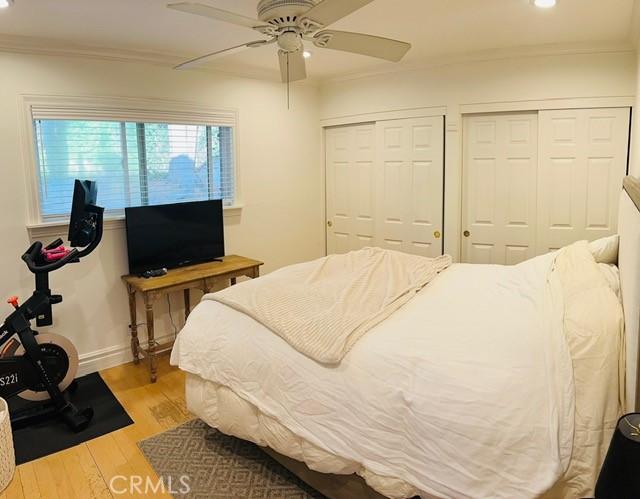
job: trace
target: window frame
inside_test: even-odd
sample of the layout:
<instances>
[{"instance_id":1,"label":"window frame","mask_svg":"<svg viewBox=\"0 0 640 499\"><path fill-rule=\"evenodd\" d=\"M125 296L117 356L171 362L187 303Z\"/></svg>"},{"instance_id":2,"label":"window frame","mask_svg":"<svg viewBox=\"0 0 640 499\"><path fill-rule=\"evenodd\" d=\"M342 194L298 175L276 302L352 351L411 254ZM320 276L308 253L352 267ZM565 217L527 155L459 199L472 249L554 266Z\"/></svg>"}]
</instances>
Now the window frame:
<instances>
[{"instance_id":1,"label":"window frame","mask_svg":"<svg viewBox=\"0 0 640 499\"><path fill-rule=\"evenodd\" d=\"M214 109L188 102L164 100L116 97L56 96L24 94L20 96L21 104L20 108L22 127L20 137L25 173L27 197L27 228L31 233L38 232L53 233L61 228L68 226L69 216L42 216L39 193L40 183L34 120L41 119L65 119L152 123L160 123L215 126L227 127L232 129L231 147L233 152L234 198L233 205L224 207L224 217L239 215L243 205L241 194L239 168L238 135L238 112L234 109ZM109 213L105 227L124 227L124 211L113 210Z\"/></svg>"}]
</instances>

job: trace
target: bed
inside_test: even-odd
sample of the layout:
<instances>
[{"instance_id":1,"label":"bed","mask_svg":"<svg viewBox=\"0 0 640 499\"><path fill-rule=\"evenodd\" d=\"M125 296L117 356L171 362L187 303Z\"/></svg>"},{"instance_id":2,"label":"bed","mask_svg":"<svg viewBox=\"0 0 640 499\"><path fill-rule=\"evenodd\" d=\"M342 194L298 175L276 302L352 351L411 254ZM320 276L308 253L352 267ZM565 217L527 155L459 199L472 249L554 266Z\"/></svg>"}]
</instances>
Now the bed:
<instances>
[{"instance_id":1,"label":"bed","mask_svg":"<svg viewBox=\"0 0 640 499\"><path fill-rule=\"evenodd\" d=\"M619 284L605 279L585 242L562 251L562 258L547 254L514 267L457 264L444 271L403 306L364 335L338 364L330 366L315 362L248 315L214 300L203 300L191 314L172 351L172 363L187 372L186 391L188 408L212 427L260 445L317 489L331 497L540 497L583 497L591 493L617 417L636 404L638 343L637 334L640 297L640 186L629 176L620 201Z\"/></svg>"}]
</instances>

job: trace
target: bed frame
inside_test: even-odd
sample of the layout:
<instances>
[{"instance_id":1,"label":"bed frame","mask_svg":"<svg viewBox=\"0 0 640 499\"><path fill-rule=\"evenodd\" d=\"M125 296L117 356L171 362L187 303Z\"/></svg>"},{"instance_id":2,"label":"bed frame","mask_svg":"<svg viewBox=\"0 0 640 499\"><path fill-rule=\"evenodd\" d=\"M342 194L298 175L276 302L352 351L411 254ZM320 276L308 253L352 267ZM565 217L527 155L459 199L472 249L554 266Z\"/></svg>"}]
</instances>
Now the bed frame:
<instances>
[{"instance_id":1,"label":"bed frame","mask_svg":"<svg viewBox=\"0 0 640 499\"><path fill-rule=\"evenodd\" d=\"M640 313L640 180L627 175L624 180L620 199L618 231L620 238L619 265L625 318L626 366L626 392L627 412L640 411L640 344L639 339ZM353 499L354 497L370 499L384 499L384 497L368 486L362 478L356 475L335 475L322 473L311 470L303 463L287 457L267 448L263 449L282 465L322 494L332 499Z\"/></svg>"}]
</instances>

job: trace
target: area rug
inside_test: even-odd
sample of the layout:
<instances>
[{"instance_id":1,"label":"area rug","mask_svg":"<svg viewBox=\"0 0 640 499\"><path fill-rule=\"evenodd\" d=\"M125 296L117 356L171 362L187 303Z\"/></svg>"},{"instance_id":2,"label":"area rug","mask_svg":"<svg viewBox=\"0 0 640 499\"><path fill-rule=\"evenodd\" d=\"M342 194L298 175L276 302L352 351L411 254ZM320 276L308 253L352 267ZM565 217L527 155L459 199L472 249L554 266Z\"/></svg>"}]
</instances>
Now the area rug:
<instances>
[{"instance_id":1,"label":"area rug","mask_svg":"<svg viewBox=\"0 0 640 499\"><path fill-rule=\"evenodd\" d=\"M170 483L173 497L189 499L229 499L233 498L262 499L291 499L324 498L321 494L311 488L261 450L259 446L224 434L210 427L200 420L195 419L176 428L137 443L139 447L167 488Z\"/></svg>"},{"instance_id":2,"label":"area rug","mask_svg":"<svg viewBox=\"0 0 640 499\"><path fill-rule=\"evenodd\" d=\"M75 433L66 426L64 422L57 418L47 419L13 431L14 446L17 464L22 464L30 461L74 446L86 441L117 430L133 423L130 417L98 373L93 373L76 379L77 386L71 397L71 401L80 408L92 407L94 411L94 416L89 426L83 431ZM10 411L25 410L38 405L15 397L9 401Z\"/></svg>"}]
</instances>

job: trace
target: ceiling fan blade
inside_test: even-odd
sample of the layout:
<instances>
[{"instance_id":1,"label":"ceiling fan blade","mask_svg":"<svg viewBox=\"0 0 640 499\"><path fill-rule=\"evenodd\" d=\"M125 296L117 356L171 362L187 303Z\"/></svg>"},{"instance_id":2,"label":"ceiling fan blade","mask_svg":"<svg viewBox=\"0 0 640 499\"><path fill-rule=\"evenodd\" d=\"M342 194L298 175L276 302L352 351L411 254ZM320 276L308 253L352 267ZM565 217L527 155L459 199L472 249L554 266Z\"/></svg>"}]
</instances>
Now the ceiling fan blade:
<instances>
[{"instance_id":1,"label":"ceiling fan blade","mask_svg":"<svg viewBox=\"0 0 640 499\"><path fill-rule=\"evenodd\" d=\"M221 56L225 56L240 52L248 48L254 48L272 43L276 40L259 40L225 49L214 52L189 60L174 67L174 69L182 70L183 69L188 69L203 64Z\"/></svg>"},{"instance_id":2,"label":"ceiling fan blade","mask_svg":"<svg viewBox=\"0 0 640 499\"><path fill-rule=\"evenodd\" d=\"M400 61L409 50L412 44L376 36L349 32L329 30L325 30L317 33L312 39L315 45L321 48L326 48L354 53L383 59L394 62Z\"/></svg>"},{"instance_id":3,"label":"ceiling fan blade","mask_svg":"<svg viewBox=\"0 0 640 499\"><path fill-rule=\"evenodd\" d=\"M264 25L262 22L242 15L230 12L207 5L194 2L180 2L166 5L168 8L205 17L238 25L250 28L255 28L253 27Z\"/></svg>"},{"instance_id":4,"label":"ceiling fan blade","mask_svg":"<svg viewBox=\"0 0 640 499\"><path fill-rule=\"evenodd\" d=\"M374 0L323 0L304 14L303 17L311 20L324 26L327 26L333 23L366 5Z\"/></svg>"},{"instance_id":5,"label":"ceiling fan blade","mask_svg":"<svg viewBox=\"0 0 640 499\"><path fill-rule=\"evenodd\" d=\"M306 79L306 65L302 48L294 52L286 52L280 49L278 53L282 80L284 83L297 81Z\"/></svg>"}]
</instances>

